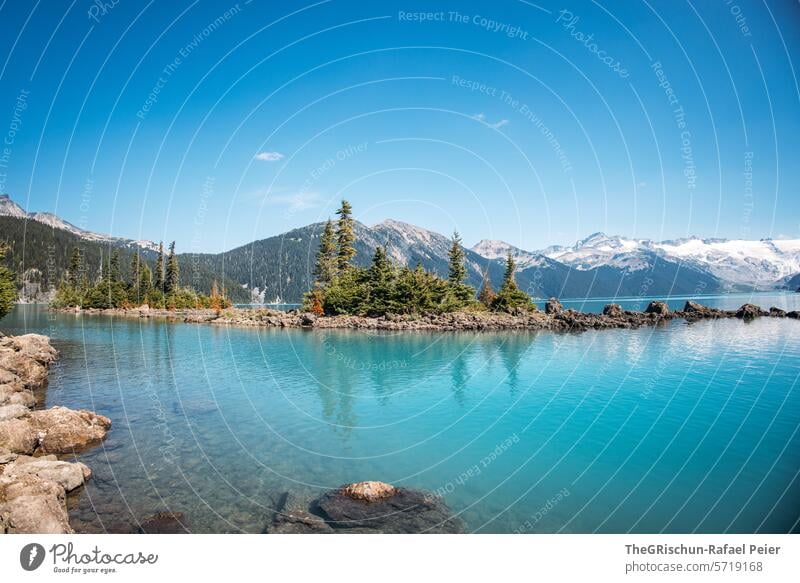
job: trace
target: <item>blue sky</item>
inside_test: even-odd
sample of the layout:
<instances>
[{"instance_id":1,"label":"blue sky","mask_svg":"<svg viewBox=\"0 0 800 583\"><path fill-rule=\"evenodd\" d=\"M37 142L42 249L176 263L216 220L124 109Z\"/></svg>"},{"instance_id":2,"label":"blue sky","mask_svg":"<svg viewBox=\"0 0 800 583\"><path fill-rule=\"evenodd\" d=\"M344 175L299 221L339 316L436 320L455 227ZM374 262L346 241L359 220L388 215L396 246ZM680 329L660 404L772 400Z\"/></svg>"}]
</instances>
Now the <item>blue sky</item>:
<instances>
[{"instance_id":1,"label":"blue sky","mask_svg":"<svg viewBox=\"0 0 800 583\"><path fill-rule=\"evenodd\" d=\"M458 228L468 246L483 238L502 239L528 249L572 242L596 231L660 240L695 235L733 238L800 237L797 154L800 150L800 97L796 67L800 44L800 5L795 2L526 2L511 0L488 2L242 2L20 1L0 3L0 188L30 210L51 211L84 228L135 238L177 240L180 250L219 251L329 217L343 196L352 201L358 219L371 224L390 217L446 233Z\"/></svg>"}]
</instances>

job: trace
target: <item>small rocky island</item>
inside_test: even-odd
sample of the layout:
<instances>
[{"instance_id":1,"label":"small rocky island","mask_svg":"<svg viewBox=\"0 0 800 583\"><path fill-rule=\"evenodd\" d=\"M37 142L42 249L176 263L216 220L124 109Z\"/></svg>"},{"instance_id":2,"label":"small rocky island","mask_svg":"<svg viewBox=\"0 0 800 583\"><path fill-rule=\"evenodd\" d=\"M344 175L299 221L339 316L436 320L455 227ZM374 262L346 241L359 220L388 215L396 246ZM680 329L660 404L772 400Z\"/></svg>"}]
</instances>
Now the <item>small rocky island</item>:
<instances>
[{"instance_id":1,"label":"small rocky island","mask_svg":"<svg viewBox=\"0 0 800 583\"><path fill-rule=\"evenodd\" d=\"M71 456L104 439L112 423L108 418L86 410L73 410L63 407L37 410L37 392L46 386L49 367L59 356L45 335L28 334L16 337L0 336L0 533L71 533L66 506L66 494L81 487L91 477L91 470L84 463L61 460L59 456Z\"/></svg>"},{"instance_id":2,"label":"small rocky island","mask_svg":"<svg viewBox=\"0 0 800 583\"><path fill-rule=\"evenodd\" d=\"M564 308L558 299L552 298L545 303L545 310L520 310L512 312L462 311L416 315L388 314L376 317L347 315L321 316L302 310L281 311L264 308L247 308L176 310L151 309L147 306L128 309L88 309L70 308L65 311L85 314L142 318L161 318L186 322L245 327L337 329L403 331L460 331L545 330L561 332L580 332L605 329L633 329L679 319L690 322L736 318L748 322L760 317L800 319L800 312L783 310L776 307L765 310L756 305L747 303L735 310L723 310L702 305L694 301L687 301L682 310L670 310L665 301L651 301L643 311L624 310L619 304L612 303L605 306L601 313L588 313Z\"/></svg>"}]
</instances>

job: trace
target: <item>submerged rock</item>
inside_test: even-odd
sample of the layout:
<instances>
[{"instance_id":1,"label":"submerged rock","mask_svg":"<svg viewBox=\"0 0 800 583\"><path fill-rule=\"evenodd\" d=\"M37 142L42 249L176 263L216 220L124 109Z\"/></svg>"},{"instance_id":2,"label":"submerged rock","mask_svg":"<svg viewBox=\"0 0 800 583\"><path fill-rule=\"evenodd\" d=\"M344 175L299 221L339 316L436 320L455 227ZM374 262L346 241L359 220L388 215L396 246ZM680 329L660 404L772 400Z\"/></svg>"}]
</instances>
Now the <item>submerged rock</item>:
<instances>
[{"instance_id":1,"label":"submerged rock","mask_svg":"<svg viewBox=\"0 0 800 583\"><path fill-rule=\"evenodd\" d=\"M140 534L184 534L189 532L187 520L182 512L161 511L143 520L135 531Z\"/></svg>"},{"instance_id":2,"label":"submerged rock","mask_svg":"<svg viewBox=\"0 0 800 583\"><path fill-rule=\"evenodd\" d=\"M459 517L454 516L442 499L419 490L397 487L381 482L363 482L344 486L324 494L316 500L306 504L300 504L288 493L282 500L265 532L270 533L455 533L464 531L464 523Z\"/></svg>"}]
</instances>

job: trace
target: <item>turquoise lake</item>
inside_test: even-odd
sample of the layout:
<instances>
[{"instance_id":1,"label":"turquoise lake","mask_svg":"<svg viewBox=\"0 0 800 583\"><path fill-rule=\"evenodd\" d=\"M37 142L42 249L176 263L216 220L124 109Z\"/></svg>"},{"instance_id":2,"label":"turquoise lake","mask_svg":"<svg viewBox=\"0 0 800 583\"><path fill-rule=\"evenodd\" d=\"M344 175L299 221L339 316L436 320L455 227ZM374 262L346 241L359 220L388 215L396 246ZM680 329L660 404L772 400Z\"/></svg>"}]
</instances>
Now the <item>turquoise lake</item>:
<instances>
[{"instance_id":1,"label":"turquoise lake","mask_svg":"<svg viewBox=\"0 0 800 583\"><path fill-rule=\"evenodd\" d=\"M262 532L274 500L288 489L309 497L351 481L378 480L438 492L473 532L797 532L800 518L800 320L762 318L748 324L735 320L689 324L681 320L651 329L598 331L579 334L531 333L367 333L343 331L242 329L133 319L54 314L35 306L18 306L0 325L6 334L47 333L62 356L52 369L45 404L91 409L112 418L113 426L105 443L79 456L95 473L85 489L69 500L72 523L78 532L125 531L158 511L183 512L191 532ZM701 297L704 304L728 308L750 301L766 307L800 308L800 294ZM596 312L605 303L571 305Z\"/></svg>"}]
</instances>

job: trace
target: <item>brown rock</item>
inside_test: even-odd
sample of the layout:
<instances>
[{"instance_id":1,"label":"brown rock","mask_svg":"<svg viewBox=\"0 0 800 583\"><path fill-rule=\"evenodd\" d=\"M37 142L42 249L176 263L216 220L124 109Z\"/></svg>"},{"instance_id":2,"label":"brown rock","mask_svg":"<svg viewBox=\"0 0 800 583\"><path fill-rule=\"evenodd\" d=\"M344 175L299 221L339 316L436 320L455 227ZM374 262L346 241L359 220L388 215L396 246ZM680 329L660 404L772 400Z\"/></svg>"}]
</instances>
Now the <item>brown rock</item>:
<instances>
[{"instance_id":1,"label":"brown rock","mask_svg":"<svg viewBox=\"0 0 800 583\"><path fill-rule=\"evenodd\" d=\"M767 313L763 312L759 306L752 304L748 303L743 305L737 310L736 315L737 318L749 321L766 314Z\"/></svg>"},{"instance_id":2,"label":"brown rock","mask_svg":"<svg viewBox=\"0 0 800 583\"><path fill-rule=\"evenodd\" d=\"M645 310L645 313L651 314L655 314L662 317L670 316L670 311L667 304L662 301L651 301Z\"/></svg>"},{"instance_id":3,"label":"brown rock","mask_svg":"<svg viewBox=\"0 0 800 583\"><path fill-rule=\"evenodd\" d=\"M395 495L397 490L394 486L383 482L375 481L365 481L344 486L339 490L342 495L352 499L373 502Z\"/></svg>"},{"instance_id":4,"label":"brown rock","mask_svg":"<svg viewBox=\"0 0 800 583\"><path fill-rule=\"evenodd\" d=\"M21 456L13 463L6 467L4 477L9 477L28 475L33 475L44 480L56 483L68 492L82 486L91 475L91 471L85 464L78 462L70 462L38 458L26 458Z\"/></svg>"},{"instance_id":5,"label":"brown rock","mask_svg":"<svg viewBox=\"0 0 800 583\"><path fill-rule=\"evenodd\" d=\"M57 406L47 410L35 411L31 414L31 424L38 432L41 451L45 453L69 453L80 450L88 446L104 439L111 425L110 419L90 411L82 410L75 411L64 407Z\"/></svg>"},{"instance_id":6,"label":"brown rock","mask_svg":"<svg viewBox=\"0 0 800 583\"><path fill-rule=\"evenodd\" d=\"M28 407L18 404L9 404L0 406L0 422L8 420L21 418L30 415L30 411Z\"/></svg>"},{"instance_id":7,"label":"brown rock","mask_svg":"<svg viewBox=\"0 0 800 583\"><path fill-rule=\"evenodd\" d=\"M603 315L611 317L620 317L624 315L624 312L619 304L614 303L606 305L603 309Z\"/></svg>"},{"instance_id":8,"label":"brown rock","mask_svg":"<svg viewBox=\"0 0 800 583\"><path fill-rule=\"evenodd\" d=\"M14 453L31 454L35 451L39 441L37 432L31 424L30 419L11 419L0 422L0 446L9 450Z\"/></svg>"},{"instance_id":9,"label":"brown rock","mask_svg":"<svg viewBox=\"0 0 800 583\"><path fill-rule=\"evenodd\" d=\"M65 500L65 490L55 482L44 480L33 474L9 477L4 472L0 477L0 533L68 534L73 532L69 524Z\"/></svg>"},{"instance_id":10,"label":"brown rock","mask_svg":"<svg viewBox=\"0 0 800 583\"><path fill-rule=\"evenodd\" d=\"M182 512L161 511L143 520L137 529L138 534L183 534L189 532L188 528L188 524Z\"/></svg>"},{"instance_id":11,"label":"brown rock","mask_svg":"<svg viewBox=\"0 0 800 583\"><path fill-rule=\"evenodd\" d=\"M563 306L557 298L551 298L546 301L545 307L545 313L550 315L557 314L561 313L563 310Z\"/></svg>"}]
</instances>

